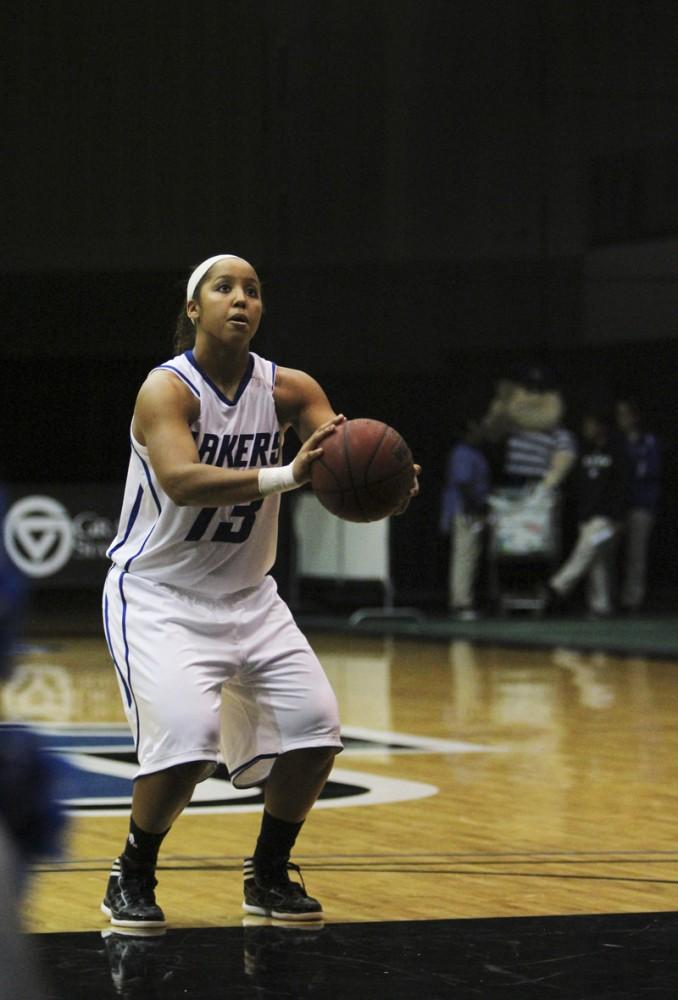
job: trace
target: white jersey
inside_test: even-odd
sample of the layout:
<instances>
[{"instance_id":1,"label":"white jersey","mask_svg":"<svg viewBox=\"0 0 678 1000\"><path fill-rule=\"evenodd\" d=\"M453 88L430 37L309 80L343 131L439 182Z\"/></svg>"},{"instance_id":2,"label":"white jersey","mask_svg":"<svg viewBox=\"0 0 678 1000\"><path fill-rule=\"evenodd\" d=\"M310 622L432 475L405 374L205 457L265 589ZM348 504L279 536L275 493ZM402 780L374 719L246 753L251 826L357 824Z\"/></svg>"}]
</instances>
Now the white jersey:
<instances>
[{"instance_id":1,"label":"white jersey","mask_svg":"<svg viewBox=\"0 0 678 1000\"><path fill-rule=\"evenodd\" d=\"M212 507L178 507L163 490L150 463L148 452L131 434L131 452L119 528L107 554L119 568L152 581L215 598L259 584L275 562L280 495L232 506ZM182 381L200 402L200 415L190 428L202 463L237 469L280 465L282 436L273 399L276 365L250 352L248 368L233 399L229 400L200 368L190 350L153 369L169 372Z\"/></svg>"}]
</instances>

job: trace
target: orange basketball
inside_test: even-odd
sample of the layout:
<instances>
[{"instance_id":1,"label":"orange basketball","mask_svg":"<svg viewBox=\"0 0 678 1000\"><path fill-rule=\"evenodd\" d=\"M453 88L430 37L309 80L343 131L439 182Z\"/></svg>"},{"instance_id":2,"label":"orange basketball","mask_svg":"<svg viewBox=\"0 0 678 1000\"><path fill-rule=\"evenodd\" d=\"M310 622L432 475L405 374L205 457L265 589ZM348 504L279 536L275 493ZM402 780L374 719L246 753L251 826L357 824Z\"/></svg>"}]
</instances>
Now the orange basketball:
<instances>
[{"instance_id":1,"label":"orange basketball","mask_svg":"<svg viewBox=\"0 0 678 1000\"><path fill-rule=\"evenodd\" d=\"M323 455L311 464L311 487L325 508L342 519L355 522L368 522L382 519L394 513L407 498L413 483L413 458L409 448L399 433L387 424L371 419L362 418L350 420L339 425L334 433L322 441Z\"/></svg>"}]
</instances>

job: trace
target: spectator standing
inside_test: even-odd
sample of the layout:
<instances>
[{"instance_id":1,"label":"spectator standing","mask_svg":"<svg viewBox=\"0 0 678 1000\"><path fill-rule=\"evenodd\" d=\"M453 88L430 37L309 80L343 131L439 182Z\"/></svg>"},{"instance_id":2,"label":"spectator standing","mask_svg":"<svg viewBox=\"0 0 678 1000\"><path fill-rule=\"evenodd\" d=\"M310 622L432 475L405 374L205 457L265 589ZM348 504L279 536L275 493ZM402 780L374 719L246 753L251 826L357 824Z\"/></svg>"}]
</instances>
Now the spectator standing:
<instances>
[{"instance_id":1,"label":"spectator standing","mask_svg":"<svg viewBox=\"0 0 678 1000\"><path fill-rule=\"evenodd\" d=\"M615 405L616 424L624 437L631 469L631 501L626 521L624 569L621 604L624 609L630 612L637 612L644 603L646 591L648 548L660 495L661 457L659 445L655 436L644 429L639 404L631 398L621 398Z\"/></svg>"},{"instance_id":2,"label":"spectator standing","mask_svg":"<svg viewBox=\"0 0 678 1000\"><path fill-rule=\"evenodd\" d=\"M475 605L475 584L482 548L487 496L490 488L490 472L487 460L481 449L483 436L480 422L469 419L464 425L461 440L452 448L447 461L445 486L442 497L441 512L441 530L451 536L448 588L448 604L454 615L463 620L471 620L477 617Z\"/></svg>"},{"instance_id":3,"label":"spectator standing","mask_svg":"<svg viewBox=\"0 0 678 1000\"><path fill-rule=\"evenodd\" d=\"M549 580L545 610L549 610L563 601L584 577L588 578L587 604L590 612L596 616L609 616L613 609L613 574L616 540L627 515L629 506L629 466L623 443L612 431L610 418L600 410L589 409L582 420L582 450L577 462L576 473L576 491L579 534L574 549L564 564Z\"/></svg>"}]
</instances>

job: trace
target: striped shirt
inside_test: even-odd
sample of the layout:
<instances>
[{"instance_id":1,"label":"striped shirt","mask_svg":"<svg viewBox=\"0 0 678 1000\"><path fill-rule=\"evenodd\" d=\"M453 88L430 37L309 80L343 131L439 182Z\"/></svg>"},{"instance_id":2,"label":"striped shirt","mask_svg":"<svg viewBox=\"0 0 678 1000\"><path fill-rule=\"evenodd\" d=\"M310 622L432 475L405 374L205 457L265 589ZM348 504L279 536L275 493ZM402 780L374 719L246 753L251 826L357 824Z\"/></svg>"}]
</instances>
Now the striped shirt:
<instances>
[{"instance_id":1,"label":"striped shirt","mask_svg":"<svg viewBox=\"0 0 678 1000\"><path fill-rule=\"evenodd\" d=\"M568 452L576 455L577 449L574 437L569 431L563 428L558 428L548 432L524 431L510 435L507 442L504 471L506 476L513 479L534 480L543 478L551 467L553 456L556 452Z\"/></svg>"}]
</instances>

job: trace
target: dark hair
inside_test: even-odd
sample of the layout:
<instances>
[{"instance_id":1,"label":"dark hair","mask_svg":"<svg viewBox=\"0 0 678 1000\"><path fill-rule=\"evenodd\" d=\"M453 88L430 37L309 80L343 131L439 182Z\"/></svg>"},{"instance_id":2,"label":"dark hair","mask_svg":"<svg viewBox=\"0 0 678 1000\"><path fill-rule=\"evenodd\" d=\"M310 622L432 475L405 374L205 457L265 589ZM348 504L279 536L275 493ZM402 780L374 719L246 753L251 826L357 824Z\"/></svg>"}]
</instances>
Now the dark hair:
<instances>
[{"instance_id":1,"label":"dark hair","mask_svg":"<svg viewBox=\"0 0 678 1000\"><path fill-rule=\"evenodd\" d=\"M523 365L513 367L510 377L512 381L534 392L544 392L557 390L559 386L559 379L556 372L540 364Z\"/></svg>"},{"instance_id":2,"label":"dark hair","mask_svg":"<svg viewBox=\"0 0 678 1000\"><path fill-rule=\"evenodd\" d=\"M173 339L173 347L175 355L181 354L193 347L195 343L195 328L186 313L184 305L178 315L176 321Z\"/></svg>"},{"instance_id":3,"label":"dark hair","mask_svg":"<svg viewBox=\"0 0 678 1000\"><path fill-rule=\"evenodd\" d=\"M603 403L593 403L583 408L581 416L582 420L591 419L605 428L609 428L613 422L612 418L611 407Z\"/></svg>"},{"instance_id":4,"label":"dark hair","mask_svg":"<svg viewBox=\"0 0 678 1000\"><path fill-rule=\"evenodd\" d=\"M628 407L639 421L641 417L642 409L639 400L635 396L629 395L622 395L617 398L615 405L624 404Z\"/></svg>"},{"instance_id":5,"label":"dark hair","mask_svg":"<svg viewBox=\"0 0 678 1000\"><path fill-rule=\"evenodd\" d=\"M459 418L453 425L453 432L455 437L460 439L464 437L475 429L482 429L483 414L479 416L473 412L472 415Z\"/></svg>"},{"instance_id":6,"label":"dark hair","mask_svg":"<svg viewBox=\"0 0 678 1000\"><path fill-rule=\"evenodd\" d=\"M186 301L184 300L176 320L173 341L173 347L176 355L180 354L193 347L195 343L195 326L186 314ZM211 269L210 267L197 284L193 294L193 298L199 298L200 289ZM190 276L198 265L190 269Z\"/></svg>"}]
</instances>

